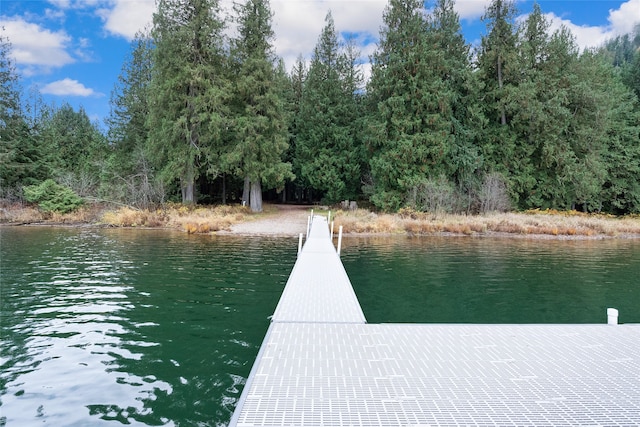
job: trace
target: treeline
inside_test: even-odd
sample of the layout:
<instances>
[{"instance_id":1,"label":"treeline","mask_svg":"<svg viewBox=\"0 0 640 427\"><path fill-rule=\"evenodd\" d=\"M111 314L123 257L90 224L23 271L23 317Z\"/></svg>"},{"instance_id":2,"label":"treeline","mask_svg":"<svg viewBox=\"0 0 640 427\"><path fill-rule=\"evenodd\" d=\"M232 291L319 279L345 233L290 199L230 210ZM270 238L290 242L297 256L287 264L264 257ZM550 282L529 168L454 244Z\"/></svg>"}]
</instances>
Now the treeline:
<instances>
[{"instance_id":1,"label":"treeline","mask_svg":"<svg viewBox=\"0 0 640 427\"><path fill-rule=\"evenodd\" d=\"M309 64L300 58L289 73L274 52L269 0L249 0L225 18L216 0L159 0L151 32L137 35L111 98L112 111L104 134L82 109L45 106L36 93L22 101L18 76L10 59L10 43L5 37L1 41L0 190L4 199L22 198L23 188L52 178L80 195L145 207L175 199L187 203L247 202L255 212L262 209L262 196L285 202L367 200L380 209L393 211L405 206L424 211L473 212L535 208L575 209L623 214L640 212L640 31L611 40L600 48L581 52L567 28L550 33L550 26L538 4L524 22L515 21L518 14L513 1L493 0L483 16L487 31L476 50L465 41L453 0L438 0L426 11L420 0L389 0L377 49L371 58L371 74L366 82L356 41L339 36L329 12ZM237 29L235 39L226 38L227 19L232 19Z\"/></svg>"}]
</instances>

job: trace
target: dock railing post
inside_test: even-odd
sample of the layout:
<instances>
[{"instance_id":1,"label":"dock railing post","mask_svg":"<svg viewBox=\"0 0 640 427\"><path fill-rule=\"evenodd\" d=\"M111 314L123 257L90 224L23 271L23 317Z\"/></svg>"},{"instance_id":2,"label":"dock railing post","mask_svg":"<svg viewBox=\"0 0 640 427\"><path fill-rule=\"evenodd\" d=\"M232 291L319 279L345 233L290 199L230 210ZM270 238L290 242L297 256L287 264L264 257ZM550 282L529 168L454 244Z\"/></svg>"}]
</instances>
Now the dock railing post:
<instances>
[{"instance_id":1,"label":"dock railing post","mask_svg":"<svg viewBox=\"0 0 640 427\"><path fill-rule=\"evenodd\" d=\"M303 238L303 233L300 233L299 235L298 250L298 254L300 254L302 248Z\"/></svg>"},{"instance_id":2,"label":"dock railing post","mask_svg":"<svg viewBox=\"0 0 640 427\"><path fill-rule=\"evenodd\" d=\"M311 218L311 216L308 216L307 226L306 231L306 239L308 239L309 234L310 230Z\"/></svg>"},{"instance_id":3,"label":"dock railing post","mask_svg":"<svg viewBox=\"0 0 640 427\"><path fill-rule=\"evenodd\" d=\"M338 240L337 255L340 256L341 250L342 236L343 230L343 226L340 226L339 229Z\"/></svg>"},{"instance_id":4,"label":"dock railing post","mask_svg":"<svg viewBox=\"0 0 640 427\"><path fill-rule=\"evenodd\" d=\"M330 224L331 222L331 211L328 212L327 223Z\"/></svg>"},{"instance_id":5,"label":"dock railing post","mask_svg":"<svg viewBox=\"0 0 640 427\"><path fill-rule=\"evenodd\" d=\"M618 310L614 308L607 308L607 312L608 322L609 325L617 325L618 323Z\"/></svg>"}]
</instances>

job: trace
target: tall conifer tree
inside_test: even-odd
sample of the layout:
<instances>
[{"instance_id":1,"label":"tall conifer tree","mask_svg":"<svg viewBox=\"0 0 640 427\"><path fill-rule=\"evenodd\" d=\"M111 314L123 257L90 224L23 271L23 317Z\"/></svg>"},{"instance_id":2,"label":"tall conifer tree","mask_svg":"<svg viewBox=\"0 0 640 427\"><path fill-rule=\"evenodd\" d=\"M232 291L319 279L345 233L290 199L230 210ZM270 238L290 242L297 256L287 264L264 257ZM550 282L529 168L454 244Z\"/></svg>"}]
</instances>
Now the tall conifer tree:
<instances>
[{"instance_id":1,"label":"tall conifer tree","mask_svg":"<svg viewBox=\"0 0 640 427\"><path fill-rule=\"evenodd\" d=\"M433 96L439 97L439 103L448 108L441 108L441 113L450 124L450 145L446 161L448 178L454 182L460 190L468 196L473 190L478 169L483 165L477 143L477 128L483 123L479 105L477 81L472 70L470 56L470 49L462 34L459 17L455 11L453 0L438 0L429 19L429 32L433 42L433 65L437 70L437 78L441 80L443 89Z\"/></svg>"},{"instance_id":2,"label":"tall conifer tree","mask_svg":"<svg viewBox=\"0 0 640 427\"><path fill-rule=\"evenodd\" d=\"M208 172L215 175L220 172L217 154L221 148L227 118L226 101L228 94L228 82L225 75L225 44L223 36L224 23L220 17L217 0L159 0L157 11L154 15L152 35L155 45L153 61L154 65L150 89L149 140L150 147L162 175L167 182L179 181L183 203L196 203L195 184L201 173Z\"/></svg>"},{"instance_id":3,"label":"tall conifer tree","mask_svg":"<svg viewBox=\"0 0 640 427\"><path fill-rule=\"evenodd\" d=\"M482 88L482 109L487 121L486 125L480 129L481 152L484 159L484 168L489 172L497 172L512 179L512 171L524 168L514 156L515 137L508 127L509 119L509 114L512 109L509 103L509 96L515 89L519 72L516 60L516 32L514 26L514 22L517 11L513 0L492 0L483 17L488 33L482 37L481 45L477 54L478 77ZM530 182L515 182L514 187L521 187L532 184Z\"/></svg>"},{"instance_id":4,"label":"tall conifer tree","mask_svg":"<svg viewBox=\"0 0 640 427\"><path fill-rule=\"evenodd\" d=\"M162 191L158 192L154 177L154 173L147 150L149 130L147 120L149 113L149 87L151 80L153 65L153 42L148 34L138 33L132 42L130 54L125 61L110 99L111 113L107 120L109 127L108 136L112 149L108 164L109 185L105 188L106 196L143 207L162 200L164 195Z\"/></svg>"},{"instance_id":5,"label":"tall conifer tree","mask_svg":"<svg viewBox=\"0 0 640 427\"><path fill-rule=\"evenodd\" d=\"M22 192L21 188L25 185L37 184L51 176L49 157L51 150L46 150L42 143L42 139L34 121L29 119L22 103L20 78L11 55L11 44L9 39L2 34L3 29L0 27L0 198L12 199L21 197Z\"/></svg>"},{"instance_id":6,"label":"tall conifer tree","mask_svg":"<svg viewBox=\"0 0 640 427\"><path fill-rule=\"evenodd\" d=\"M362 156L357 135L357 123L359 116L360 106L357 100L361 86L361 77L356 61L358 55L354 47L347 44L343 50L340 45L332 16L329 11L325 19L325 25L316 45L302 93L302 100L297 121L296 158L300 172L304 180L314 189L323 192L325 200L330 203L355 197L358 191Z\"/></svg>"},{"instance_id":7,"label":"tall conifer tree","mask_svg":"<svg viewBox=\"0 0 640 427\"><path fill-rule=\"evenodd\" d=\"M249 185L249 204L253 212L262 212L262 186L282 188L286 180L293 178L290 164L283 161L283 157L288 145L288 125L283 96L276 71L276 60L271 43L273 36L271 25L272 14L267 0L249 0L239 8L239 38L235 40L234 59L238 69L235 79L235 90L233 102L233 141L224 155L225 162L237 175L242 176Z\"/></svg>"},{"instance_id":8,"label":"tall conifer tree","mask_svg":"<svg viewBox=\"0 0 640 427\"><path fill-rule=\"evenodd\" d=\"M452 86L446 81L449 70L446 63L446 52L439 48L436 34L426 21L422 2L418 0L391 0L384 14L384 25L381 31L379 46L372 59L372 74L368 89L371 112L368 128L371 157L370 163L373 182L373 193L371 199L377 206L387 210L396 210L404 204L409 192L426 180L439 178L447 173L446 161L452 142L452 103L455 97Z\"/></svg>"}]
</instances>

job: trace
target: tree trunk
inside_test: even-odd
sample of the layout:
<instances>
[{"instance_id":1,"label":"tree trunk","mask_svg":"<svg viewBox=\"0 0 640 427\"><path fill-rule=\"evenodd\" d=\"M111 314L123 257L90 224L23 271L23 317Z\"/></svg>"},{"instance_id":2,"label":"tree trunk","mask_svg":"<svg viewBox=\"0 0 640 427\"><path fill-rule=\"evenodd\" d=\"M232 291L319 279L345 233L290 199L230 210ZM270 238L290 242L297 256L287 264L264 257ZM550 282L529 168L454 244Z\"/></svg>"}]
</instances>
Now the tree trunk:
<instances>
[{"instance_id":1,"label":"tree trunk","mask_svg":"<svg viewBox=\"0 0 640 427\"><path fill-rule=\"evenodd\" d=\"M500 55L498 55L497 71L498 75L498 85L500 90L502 91L503 87L503 80L502 63L502 59ZM500 98L501 106L501 125L504 125L503 126L507 124L505 106L504 106L502 97L504 97L504 96L501 91L501 100Z\"/></svg>"},{"instance_id":2,"label":"tree trunk","mask_svg":"<svg viewBox=\"0 0 640 427\"><path fill-rule=\"evenodd\" d=\"M244 180L244 185L242 197L242 205L244 206L248 206L250 201L250 193L251 185L249 177L247 175Z\"/></svg>"},{"instance_id":3,"label":"tree trunk","mask_svg":"<svg viewBox=\"0 0 640 427\"><path fill-rule=\"evenodd\" d=\"M182 200L183 204L195 204L194 191L195 184L193 180L188 181L184 180L182 186Z\"/></svg>"},{"instance_id":4,"label":"tree trunk","mask_svg":"<svg viewBox=\"0 0 640 427\"><path fill-rule=\"evenodd\" d=\"M260 179L256 181L251 183L250 200L250 207L252 212L262 212L262 195L261 184Z\"/></svg>"},{"instance_id":5,"label":"tree trunk","mask_svg":"<svg viewBox=\"0 0 640 427\"><path fill-rule=\"evenodd\" d=\"M183 204L194 204L195 202L194 194L195 180L194 166L195 165L191 164L187 166L187 171L185 175L181 180L182 200Z\"/></svg>"},{"instance_id":6,"label":"tree trunk","mask_svg":"<svg viewBox=\"0 0 640 427\"><path fill-rule=\"evenodd\" d=\"M226 174L223 173L222 176L222 204L225 205L226 205Z\"/></svg>"}]
</instances>

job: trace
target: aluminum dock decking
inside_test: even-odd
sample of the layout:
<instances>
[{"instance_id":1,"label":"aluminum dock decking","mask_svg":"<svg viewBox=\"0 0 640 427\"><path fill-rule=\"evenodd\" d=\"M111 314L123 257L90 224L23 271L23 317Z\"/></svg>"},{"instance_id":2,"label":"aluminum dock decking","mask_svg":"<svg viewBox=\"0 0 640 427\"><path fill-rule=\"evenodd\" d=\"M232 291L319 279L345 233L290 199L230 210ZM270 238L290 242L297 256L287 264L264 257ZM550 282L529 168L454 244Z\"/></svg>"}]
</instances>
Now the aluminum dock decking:
<instances>
[{"instance_id":1,"label":"aluminum dock decking","mask_svg":"<svg viewBox=\"0 0 640 427\"><path fill-rule=\"evenodd\" d=\"M326 218L314 217L308 238L295 264L231 421L232 426L601 426L640 426L640 325L483 325L461 324L367 324L347 275L330 241Z\"/></svg>"}]
</instances>

